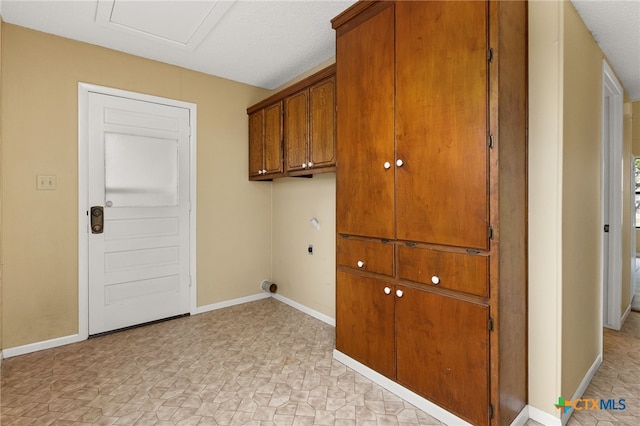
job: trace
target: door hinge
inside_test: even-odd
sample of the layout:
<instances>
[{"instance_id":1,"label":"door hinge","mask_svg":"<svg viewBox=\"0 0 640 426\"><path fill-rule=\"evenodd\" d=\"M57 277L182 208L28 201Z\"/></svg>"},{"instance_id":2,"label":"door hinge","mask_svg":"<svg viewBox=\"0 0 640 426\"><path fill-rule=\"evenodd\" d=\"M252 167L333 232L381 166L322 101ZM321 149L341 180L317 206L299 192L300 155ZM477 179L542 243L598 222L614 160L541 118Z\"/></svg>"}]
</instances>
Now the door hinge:
<instances>
[{"instance_id":1,"label":"door hinge","mask_svg":"<svg viewBox=\"0 0 640 426\"><path fill-rule=\"evenodd\" d=\"M492 240L493 240L494 236L494 232L493 225L490 225L488 231L489 235L489 239Z\"/></svg>"},{"instance_id":2,"label":"door hinge","mask_svg":"<svg viewBox=\"0 0 640 426\"><path fill-rule=\"evenodd\" d=\"M494 415L494 409L492 404L489 404L489 418L492 419L493 419Z\"/></svg>"},{"instance_id":3,"label":"door hinge","mask_svg":"<svg viewBox=\"0 0 640 426\"><path fill-rule=\"evenodd\" d=\"M491 150L494 146L494 139L492 134L489 134L488 137L488 146Z\"/></svg>"},{"instance_id":4,"label":"door hinge","mask_svg":"<svg viewBox=\"0 0 640 426\"><path fill-rule=\"evenodd\" d=\"M490 332L494 331L494 322L493 318L490 317L488 320L488 329Z\"/></svg>"},{"instance_id":5,"label":"door hinge","mask_svg":"<svg viewBox=\"0 0 640 426\"><path fill-rule=\"evenodd\" d=\"M412 242L406 242L405 245L409 247L415 247L416 245L416 243Z\"/></svg>"},{"instance_id":6,"label":"door hinge","mask_svg":"<svg viewBox=\"0 0 640 426\"><path fill-rule=\"evenodd\" d=\"M604 232L607 233L609 232L609 228L610 228L609 224L605 224L604 227Z\"/></svg>"},{"instance_id":7,"label":"door hinge","mask_svg":"<svg viewBox=\"0 0 640 426\"><path fill-rule=\"evenodd\" d=\"M192 278L190 274L189 277L189 287L192 287Z\"/></svg>"},{"instance_id":8,"label":"door hinge","mask_svg":"<svg viewBox=\"0 0 640 426\"><path fill-rule=\"evenodd\" d=\"M487 54L487 59L490 64L493 60L494 55L493 48L489 48Z\"/></svg>"}]
</instances>

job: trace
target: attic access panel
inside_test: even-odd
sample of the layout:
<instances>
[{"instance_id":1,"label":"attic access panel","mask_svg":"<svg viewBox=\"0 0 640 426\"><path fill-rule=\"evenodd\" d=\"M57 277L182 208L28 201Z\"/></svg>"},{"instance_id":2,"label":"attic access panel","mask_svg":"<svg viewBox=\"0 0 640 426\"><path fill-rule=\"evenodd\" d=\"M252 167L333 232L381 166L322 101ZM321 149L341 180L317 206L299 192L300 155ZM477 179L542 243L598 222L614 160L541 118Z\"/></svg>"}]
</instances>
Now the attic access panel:
<instances>
[{"instance_id":1,"label":"attic access panel","mask_svg":"<svg viewBox=\"0 0 640 426\"><path fill-rule=\"evenodd\" d=\"M153 1L99 0L96 15L96 22L104 26L117 30L191 50L195 50L233 5L235 0L213 1Z\"/></svg>"}]
</instances>

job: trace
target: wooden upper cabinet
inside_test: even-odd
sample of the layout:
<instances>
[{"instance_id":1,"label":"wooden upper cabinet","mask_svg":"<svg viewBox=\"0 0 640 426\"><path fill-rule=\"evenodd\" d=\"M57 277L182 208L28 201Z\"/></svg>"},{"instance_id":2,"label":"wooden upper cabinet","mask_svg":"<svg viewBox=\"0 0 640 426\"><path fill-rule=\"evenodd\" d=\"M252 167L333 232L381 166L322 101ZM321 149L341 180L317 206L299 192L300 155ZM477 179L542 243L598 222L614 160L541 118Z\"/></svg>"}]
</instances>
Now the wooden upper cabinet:
<instances>
[{"instance_id":1,"label":"wooden upper cabinet","mask_svg":"<svg viewBox=\"0 0 640 426\"><path fill-rule=\"evenodd\" d=\"M303 172L301 173L289 173L293 175L306 174L317 172L323 168L335 166L336 157L335 148L335 77L333 76L291 95L285 99L285 124L286 172Z\"/></svg>"},{"instance_id":2,"label":"wooden upper cabinet","mask_svg":"<svg viewBox=\"0 0 640 426\"><path fill-rule=\"evenodd\" d=\"M489 207L488 178L488 26L488 3L476 1L448 2L425 1L421 2L399 2L395 4L397 22L403 23L396 26L396 157L404 163L396 169L397 239L488 250Z\"/></svg>"},{"instance_id":3,"label":"wooden upper cabinet","mask_svg":"<svg viewBox=\"0 0 640 426\"><path fill-rule=\"evenodd\" d=\"M309 88L309 106L310 110L309 121L310 132L309 151L309 160L312 164L311 167L315 169L335 166L336 162L336 86L335 75L314 85Z\"/></svg>"},{"instance_id":4,"label":"wooden upper cabinet","mask_svg":"<svg viewBox=\"0 0 640 426\"><path fill-rule=\"evenodd\" d=\"M395 238L394 207L394 68L394 7L386 7L347 32L338 27L336 50L337 76L337 102L339 117L337 124L336 224L337 233L391 239Z\"/></svg>"},{"instance_id":5,"label":"wooden upper cabinet","mask_svg":"<svg viewBox=\"0 0 640 426\"><path fill-rule=\"evenodd\" d=\"M309 128L309 90L304 90L286 98L284 102L286 112L284 125L285 129L286 163L286 171L306 169L308 160Z\"/></svg>"},{"instance_id":6,"label":"wooden upper cabinet","mask_svg":"<svg viewBox=\"0 0 640 426\"><path fill-rule=\"evenodd\" d=\"M260 177L263 175L264 165L264 108L250 114L249 115L249 177L252 178Z\"/></svg>"},{"instance_id":7,"label":"wooden upper cabinet","mask_svg":"<svg viewBox=\"0 0 640 426\"><path fill-rule=\"evenodd\" d=\"M281 175L283 171L282 132L282 102L275 103L249 113L249 178L252 180L269 180L276 176Z\"/></svg>"},{"instance_id":8,"label":"wooden upper cabinet","mask_svg":"<svg viewBox=\"0 0 640 426\"><path fill-rule=\"evenodd\" d=\"M335 98L336 94L335 73L335 64L324 69L247 109L249 116L249 127L250 169L249 176L251 180L262 180L285 176L301 176L330 171L335 171L336 155L336 142L335 131L336 113ZM260 137L264 138L263 157L265 162L261 169L259 165ZM258 117L262 110L262 118ZM281 142L276 144L278 137ZM261 128L260 119L263 123Z\"/></svg>"}]
</instances>

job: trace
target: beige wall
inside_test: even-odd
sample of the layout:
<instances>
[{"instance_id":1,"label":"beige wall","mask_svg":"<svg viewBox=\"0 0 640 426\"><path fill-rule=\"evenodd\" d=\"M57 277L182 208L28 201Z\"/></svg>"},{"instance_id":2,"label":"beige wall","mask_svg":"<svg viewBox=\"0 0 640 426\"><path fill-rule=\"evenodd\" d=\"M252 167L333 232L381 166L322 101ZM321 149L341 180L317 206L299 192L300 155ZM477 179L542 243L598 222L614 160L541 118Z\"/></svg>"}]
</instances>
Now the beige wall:
<instances>
[{"instance_id":1,"label":"beige wall","mask_svg":"<svg viewBox=\"0 0 640 426\"><path fill-rule=\"evenodd\" d=\"M273 187L273 279L278 285L279 294L330 317L335 319L335 173L317 174L312 179L298 178L287 178L274 180ZM320 222L320 229L316 231L309 221L314 217ZM308 244L313 244L313 255L308 255Z\"/></svg>"},{"instance_id":2,"label":"beige wall","mask_svg":"<svg viewBox=\"0 0 640 426\"><path fill-rule=\"evenodd\" d=\"M2 149L2 34L3 22L0 15L0 160L3 156ZM2 266L3 262L2 251L2 232L0 232L0 351L1 353L3 346L2 334L3 302L2 294L3 292L2 286L3 278L3 270ZM0 166L0 231L2 230L2 183L3 181L1 171L1 163ZM0 354L0 366L2 361L2 357Z\"/></svg>"},{"instance_id":3,"label":"beige wall","mask_svg":"<svg viewBox=\"0 0 640 426\"><path fill-rule=\"evenodd\" d=\"M570 2L564 2L563 101L562 164L562 327L562 373L561 396L571 398L601 351L601 262L601 156L602 64L603 54Z\"/></svg>"},{"instance_id":4,"label":"beige wall","mask_svg":"<svg viewBox=\"0 0 640 426\"><path fill-rule=\"evenodd\" d=\"M556 417L558 411L553 406L561 392L561 374L562 264L561 238L562 232L562 135L563 118L562 114L563 92L562 66L563 44L563 8L560 2L529 2L529 205L529 376L529 404Z\"/></svg>"},{"instance_id":5,"label":"beige wall","mask_svg":"<svg viewBox=\"0 0 640 426\"><path fill-rule=\"evenodd\" d=\"M201 306L258 293L259 281L270 275L271 227L271 186L247 181L247 130L246 107L266 96L267 91L222 79L11 25L5 23L2 28L2 166L3 196L2 212L3 302L3 347L8 348L78 333L77 190L77 83L85 82L197 103L198 110L197 151L197 304ZM35 178L41 174L58 176L58 189L54 191L35 191Z\"/></svg>"}]
</instances>

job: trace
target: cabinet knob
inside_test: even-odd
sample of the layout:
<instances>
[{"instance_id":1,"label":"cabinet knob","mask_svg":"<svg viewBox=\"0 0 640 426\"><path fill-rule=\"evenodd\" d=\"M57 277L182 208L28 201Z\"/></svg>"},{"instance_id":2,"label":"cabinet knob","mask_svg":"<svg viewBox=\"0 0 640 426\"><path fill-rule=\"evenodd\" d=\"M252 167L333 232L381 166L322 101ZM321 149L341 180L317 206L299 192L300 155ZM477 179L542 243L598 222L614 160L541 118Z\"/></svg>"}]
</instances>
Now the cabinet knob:
<instances>
[{"instance_id":1,"label":"cabinet knob","mask_svg":"<svg viewBox=\"0 0 640 426\"><path fill-rule=\"evenodd\" d=\"M307 168L307 164L306 163L302 163L302 168L305 169Z\"/></svg>"},{"instance_id":2,"label":"cabinet knob","mask_svg":"<svg viewBox=\"0 0 640 426\"><path fill-rule=\"evenodd\" d=\"M391 289L389 287L385 287L384 289L384 293L388 295L391 293Z\"/></svg>"},{"instance_id":3,"label":"cabinet knob","mask_svg":"<svg viewBox=\"0 0 640 426\"><path fill-rule=\"evenodd\" d=\"M266 168L265 170L264 168L262 171L262 174L266 174L267 172Z\"/></svg>"},{"instance_id":4,"label":"cabinet knob","mask_svg":"<svg viewBox=\"0 0 640 426\"><path fill-rule=\"evenodd\" d=\"M438 285L440 283L440 279L439 277L434 275L433 277L432 275L431 281L434 285Z\"/></svg>"},{"instance_id":5,"label":"cabinet knob","mask_svg":"<svg viewBox=\"0 0 640 426\"><path fill-rule=\"evenodd\" d=\"M403 291L398 289L397 291L396 289L396 296L399 298L403 297Z\"/></svg>"},{"instance_id":6,"label":"cabinet knob","mask_svg":"<svg viewBox=\"0 0 640 426\"><path fill-rule=\"evenodd\" d=\"M260 175L264 172L262 170L258 170L258 174Z\"/></svg>"},{"instance_id":7,"label":"cabinet knob","mask_svg":"<svg viewBox=\"0 0 640 426\"><path fill-rule=\"evenodd\" d=\"M384 164L384 168L387 169L388 169L392 166L391 165L389 162L385 162Z\"/></svg>"},{"instance_id":8,"label":"cabinet knob","mask_svg":"<svg viewBox=\"0 0 640 426\"><path fill-rule=\"evenodd\" d=\"M404 163L403 164L403 160L399 159L396 162L397 167L401 167Z\"/></svg>"},{"instance_id":9,"label":"cabinet knob","mask_svg":"<svg viewBox=\"0 0 640 426\"><path fill-rule=\"evenodd\" d=\"M357 260L357 264L358 268L362 268L364 265L364 261L359 260L358 262Z\"/></svg>"},{"instance_id":10,"label":"cabinet knob","mask_svg":"<svg viewBox=\"0 0 640 426\"><path fill-rule=\"evenodd\" d=\"M310 162L308 162L308 166L310 169L313 165L313 164L310 160Z\"/></svg>"}]
</instances>

